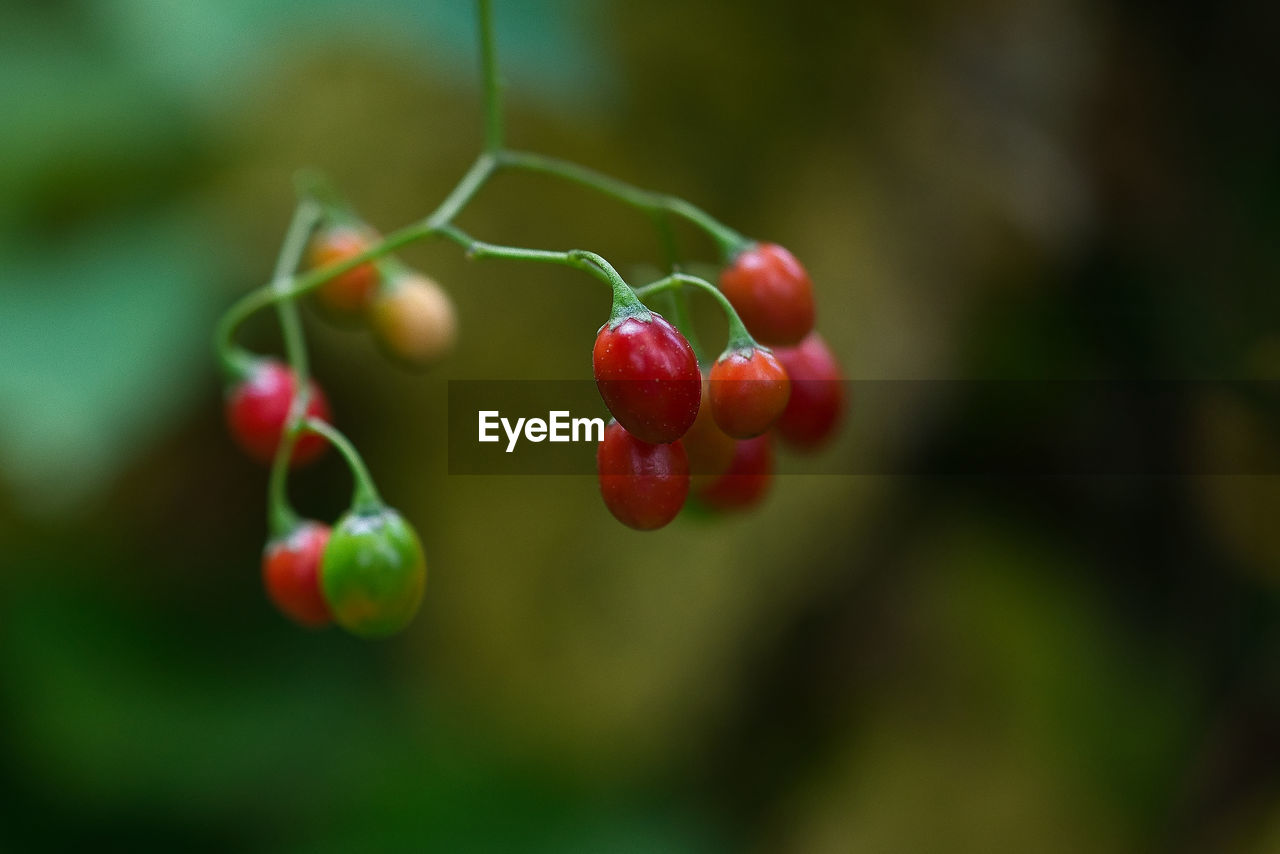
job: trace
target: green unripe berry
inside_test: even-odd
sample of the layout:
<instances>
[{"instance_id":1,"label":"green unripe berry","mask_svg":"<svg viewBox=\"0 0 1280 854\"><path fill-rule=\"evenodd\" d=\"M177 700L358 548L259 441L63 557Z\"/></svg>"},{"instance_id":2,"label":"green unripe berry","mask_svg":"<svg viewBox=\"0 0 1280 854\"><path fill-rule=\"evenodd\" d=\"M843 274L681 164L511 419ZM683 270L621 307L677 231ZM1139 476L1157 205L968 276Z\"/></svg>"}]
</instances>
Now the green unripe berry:
<instances>
[{"instance_id":1,"label":"green unripe berry","mask_svg":"<svg viewBox=\"0 0 1280 854\"><path fill-rule=\"evenodd\" d=\"M422 546L412 527L395 511L386 507L348 511L333 528L321 565L321 585L336 623L355 635L372 638L389 636L402 630L411 622L419 607L425 585L426 569Z\"/></svg>"}]
</instances>

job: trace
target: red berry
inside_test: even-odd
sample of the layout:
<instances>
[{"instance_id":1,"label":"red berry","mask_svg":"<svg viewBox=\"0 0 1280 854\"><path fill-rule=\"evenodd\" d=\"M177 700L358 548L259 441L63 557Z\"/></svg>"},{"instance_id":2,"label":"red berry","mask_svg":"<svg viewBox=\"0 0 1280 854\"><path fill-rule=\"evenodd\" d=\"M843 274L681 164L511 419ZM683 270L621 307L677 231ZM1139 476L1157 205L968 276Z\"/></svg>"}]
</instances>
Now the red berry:
<instances>
[{"instance_id":1,"label":"red berry","mask_svg":"<svg viewBox=\"0 0 1280 854\"><path fill-rule=\"evenodd\" d=\"M330 537L330 528L320 523L307 521L303 523L286 536L269 541L264 551L262 568L265 587L270 599L282 613L303 626L320 628L331 622L332 616L320 586L319 569L322 555Z\"/></svg>"},{"instance_id":2,"label":"red berry","mask_svg":"<svg viewBox=\"0 0 1280 854\"><path fill-rule=\"evenodd\" d=\"M291 369L277 360L261 359L255 363L248 378L229 389L226 401L226 416L231 433L242 449L253 458L269 465L274 459L295 393L295 378ZM308 434L299 438L294 447L290 462L296 466L312 461L324 451L326 443L322 437ZM329 405L320 388L312 380L306 415L328 421L331 417Z\"/></svg>"},{"instance_id":3,"label":"red berry","mask_svg":"<svg viewBox=\"0 0 1280 854\"><path fill-rule=\"evenodd\" d=\"M648 318L629 317L616 324L610 322L600 329L593 350L594 373L601 396L615 418L632 434L643 441L656 444L673 442L685 434L696 417L701 398L701 380L696 358L686 339L660 315L653 313Z\"/></svg>"},{"instance_id":4,"label":"red berry","mask_svg":"<svg viewBox=\"0 0 1280 854\"><path fill-rule=\"evenodd\" d=\"M788 444L806 450L817 448L832 437L841 419L845 404L845 394L839 365L824 340L817 332L813 332L796 348L780 348L775 352L791 380L791 394L787 405L776 426L779 433Z\"/></svg>"},{"instance_id":5,"label":"red berry","mask_svg":"<svg viewBox=\"0 0 1280 854\"><path fill-rule=\"evenodd\" d=\"M737 441L733 460L728 471L708 487L698 492L698 497L706 504L716 509L725 510L744 509L757 503L764 497L772 481L773 469L773 456L770 433L755 438Z\"/></svg>"},{"instance_id":6,"label":"red berry","mask_svg":"<svg viewBox=\"0 0 1280 854\"><path fill-rule=\"evenodd\" d=\"M685 501L689 488L689 462L681 443L651 444L636 438L614 420L606 428L603 441L598 445L597 462L601 492L607 508L621 523L638 530L652 530L663 527L678 515Z\"/></svg>"},{"instance_id":7,"label":"red berry","mask_svg":"<svg viewBox=\"0 0 1280 854\"><path fill-rule=\"evenodd\" d=\"M725 433L715 422L710 404L700 407L694 423L680 441L687 454L691 479L691 488L696 490L708 485L728 470L734 456L736 441ZM704 400L710 400L709 381L704 381L702 395Z\"/></svg>"},{"instance_id":8,"label":"red berry","mask_svg":"<svg viewBox=\"0 0 1280 854\"><path fill-rule=\"evenodd\" d=\"M325 282L316 290L316 299L326 308L337 315L360 315L370 302L381 277L375 263L367 262ZM372 230L348 226L339 226L319 232L313 239L308 254L310 267L320 269L346 260L364 252L379 238Z\"/></svg>"},{"instance_id":9,"label":"red berry","mask_svg":"<svg viewBox=\"0 0 1280 854\"><path fill-rule=\"evenodd\" d=\"M768 346L784 346L797 344L811 331L814 321L814 305L811 280L805 269L788 250L776 244L758 244L740 253L720 275L720 288L731 303L752 336Z\"/></svg>"},{"instance_id":10,"label":"red berry","mask_svg":"<svg viewBox=\"0 0 1280 854\"><path fill-rule=\"evenodd\" d=\"M710 407L716 423L728 436L740 439L750 438L764 433L780 415L786 406L790 392L788 376L783 367L770 351L756 348L731 352L721 357L712 368L710 374Z\"/></svg>"}]
</instances>

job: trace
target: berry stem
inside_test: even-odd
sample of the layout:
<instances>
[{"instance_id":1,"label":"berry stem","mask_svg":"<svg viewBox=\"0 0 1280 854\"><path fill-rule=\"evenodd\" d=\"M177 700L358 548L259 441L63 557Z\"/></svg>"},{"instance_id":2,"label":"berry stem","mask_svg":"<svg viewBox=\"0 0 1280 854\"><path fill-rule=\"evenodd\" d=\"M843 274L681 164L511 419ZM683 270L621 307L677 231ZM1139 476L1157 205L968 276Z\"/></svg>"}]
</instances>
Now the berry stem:
<instances>
[{"instance_id":1,"label":"berry stem","mask_svg":"<svg viewBox=\"0 0 1280 854\"><path fill-rule=\"evenodd\" d=\"M277 292L287 289L305 251L307 243L322 214L321 208L310 199L305 199L298 204L277 260L270 287ZM299 409L299 398L303 398L300 411L305 409L308 393L309 365L299 312L294 299L283 299L275 303L281 326L286 356L295 376L295 393L293 409Z\"/></svg>"},{"instance_id":2,"label":"berry stem","mask_svg":"<svg viewBox=\"0 0 1280 854\"><path fill-rule=\"evenodd\" d=\"M298 525L300 519L287 497L286 486L290 460L297 436L297 431L287 428L282 436L280 448L272 464L268 489L268 530L272 539L286 535Z\"/></svg>"},{"instance_id":3,"label":"berry stem","mask_svg":"<svg viewBox=\"0 0 1280 854\"><path fill-rule=\"evenodd\" d=\"M310 399L309 367L306 347L297 306L293 299L285 299L276 303L286 354L294 376L294 393L285 430L273 462L268 489L268 525L273 536L281 536L296 527L298 517L289 503L286 492L287 474L297 435L296 425L303 419ZM304 199L297 206L276 263L271 288L277 292L286 287L300 261L310 235L322 216L322 208L310 199Z\"/></svg>"},{"instance_id":4,"label":"berry stem","mask_svg":"<svg viewBox=\"0 0 1280 854\"><path fill-rule=\"evenodd\" d=\"M477 259L499 259L556 264L588 272L610 286L613 294L614 304L612 320L622 317L648 317L650 313L639 300L632 289L610 263L598 254L583 250L558 251L523 248L494 244L478 240L454 225L444 225L437 229L438 234L455 242L463 248L468 258Z\"/></svg>"},{"instance_id":5,"label":"berry stem","mask_svg":"<svg viewBox=\"0 0 1280 854\"><path fill-rule=\"evenodd\" d=\"M354 482L351 506L353 511L379 510L384 505L371 476L362 458L352 443L337 429L323 420L315 418L308 418L300 425L304 431L320 435L329 441L344 458L352 474Z\"/></svg>"},{"instance_id":6,"label":"berry stem","mask_svg":"<svg viewBox=\"0 0 1280 854\"><path fill-rule=\"evenodd\" d=\"M501 96L501 83L499 79L494 41L490 0L476 0L477 20L483 91L485 152L496 153L503 148L504 132Z\"/></svg>"},{"instance_id":7,"label":"berry stem","mask_svg":"<svg viewBox=\"0 0 1280 854\"><path fill-rule=\"evenodd\" d=\"M763 349L748 332L732 305L722 292L711 283L699 277L681 273L674 273L662 279L636 289L634 293L638 298L643 299L672 290L678 290L687 285L700 288L711 294L716 300L724 312L728 323L728 340L724 353L742 350Z\"/></svg>"},{"instance_id":8,"label":"berry stem","mask_svg":"<svg viewBox=\"0 0 1280 854\"><path fill-rule=\"evenodd\" d=\"M700 365L704 363L704 352L693 324L690 306L687 297L683 289L676 289L665 293L668 315L672 323L684 336L689 343ZM674 274L680 272L680 255L668 211L664 209L653 212L654 222L664 253L669 273Z\"/></svg>"},{"instance_id":9,"label":"berry stem","mask_svg":"<svg viewBox=\"0 0 1280 854\"><path fill-rule=\"evenodd\" d=\"M591 188L618 201L651 214L668 213L682 218L703 230L716 242L726 262L752 244L750 240L685 200L677 197L645 190L590 168L562 159L530 152L503 150L495 153L500 166L548 175Z\"/></svg>"}]
</instances>

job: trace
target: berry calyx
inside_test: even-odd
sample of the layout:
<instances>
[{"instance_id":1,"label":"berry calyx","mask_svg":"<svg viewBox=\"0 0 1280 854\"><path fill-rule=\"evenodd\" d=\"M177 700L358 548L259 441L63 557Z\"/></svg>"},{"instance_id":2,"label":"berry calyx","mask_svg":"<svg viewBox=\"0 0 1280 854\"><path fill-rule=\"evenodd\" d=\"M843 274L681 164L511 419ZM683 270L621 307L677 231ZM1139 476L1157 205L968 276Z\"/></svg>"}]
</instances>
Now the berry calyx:
<instances>
[{"instance_id":1,"label":"berry calyx","mask_svg":"<svg viewBox=\"0 0 1280 854\"><path fill-rule=\"evenodd\" d=\"M356 507L342 517L334 527L321 562L321 586L336 623L355 635L372 638L389 636L402 630L411 622L420 605L425 585L426 567L421 544L412 527L395 511L384 506Z\"/></svg>"},{"instance_id":2,"label":"berry calyx","mask_svg":"<svg viewBox=\"0 0 1280 854\"><path fill-rule=\"evenodd\" d=\"M740 253L720 274L719 287L738 313L749 332L762 343L771 346L786 346L798 344L812 329L814 322L814 304L811 279L802 265L788 250L776 244L767 243L753 245Z\"/></svg>"},{"instance_id":3,"label":"berry calyx","mask_svg":"<svg viewBox=\"0 0 1280 854\"><path fill-rule=\"evenodd\" d=\"M752 348L743 350L726 351L713 366L709 374L710 406L715 422L728 436L739 439L750 438L764 433L782 413L787 403L790 392L788 376L778 359L767 349Z\"/></svg>"},{"instance_id":4,"label":"berry calyx","mask_svg":"<svg viewBox=\"0 0 1280 854\"><path fill-rule=\"evenodd\" d=\"M725 433L716 423L710 405L702 405L699 409L696 419L680 441L688 456L691 488L695 490L707 486L728 470L734 455L736 441ZM703 380L702 399L707 402L710 398L709 380Z\"/></svg>"},{"instance_id":5,"label":"berry calyx","mask_svg":"<svg viewBox=\"0 0 1280 854\"><path fill-rule=\"evenodd\" d=\"M719 510L736 510L745 509L760 502L767 492L772 481L774 460L770 433L737 442L732 462L727 472L709 486L699 491L696 496L706 505Z\"/></svg>"},{"instance_id":6,"label":"berry calyx","mask_svg":"<svg viewBox=\"0 0 1280 854\"><path fill-rule=\"evenodd\" d=\"M664 444L647 443L634 436L616 421L610 421L597 452L597 464L601 494L608 509L622 523L636 530L646 531L661 528L674 519L684 505L689 489L689 461L680 441Z\"/></svg>"},{"instance_id":7,"label":"berry calyx","mask_svg":"<svg viewBox=\"0 0 1280 854\"><path fill-rule=\"evenodd\" d=\"M328 625L332 620L330 609L322 593L319 580L321 558L330 537L330 527L317 522L307 521L301 523L286 535L270 540L264 549L262 567L264 585L269 598L283 614L302 626L318 628Z\"/></svg>"},{"instance_id":8,"label":"berry calyx","mask_svg":"<svg viewBox=\"0 0 1280 854\"><path fill-rule=\"evenodd\" d=\"M334 315L354 318L360 316L369 304L380 281L380 274L375 263L365 262L327 281L316 290L315 297L320 305ZM308 250L308 262L313 269L321 269L354 257L369 249L379 237L371 229L345 224L323 229L314 236Z\"/></svg>"},{"instance_id":9,"label":"berry calyx","mask_svg":"<svg viewBox=\"0 0 1280 854\"><path fill-rule=\"evenodd\" d=\"M593 350L594 375L602 398L617 421L639 440L655 444L670 443L684 436L696 417L701 399L701 380L696 357L685 337L660 315L649 311L612 320L600 328Z\"/></svg>"},{"instance_id":10,"label":"berry calyx","mask_svg":"<svg viewBox=\"0 0 1280 854\"><path fill-rule=\"evenodd\" d=\"M278 449L296 390L295 374L288 366L275 359L258 359L249 366L247 377L229 388L226 399L225 411L230 433L247 455L265 464L271 464ZM326 445L324 438L308 434L300 437L295 444L290 459L291 465L296 466L311 462L324 452ZM330 421L331 414L328 402L318 385L311 380L305 416Z\"/></svg>"},{"instance_id":11,"label":"berry calyx","mask_svg":"<svg viewBox=\"0 0 1280 854\"><path fill-rule=\"evenodd\" d=\"M457 335L457 319L452 300L435 281L423 275L409 272L402 275L386 285L374 298L369 310L370 322L380 344L389 355L410 367L421 368L436 362L451 350Z\"/></svg>"},{"instance_id":12,"label":"berry calyx","mask_svg":"<svg viewBox=\"0 0 1280 854\"><path fill-rule=\"evenodd\" d=\"M795 348L779 348L775 353L791 380L791 395L786 407L776 425L777 431L788 444L802 450L812 450L826 443L834 434L842 417L845 405L845 392L839 365L823 338L815 330Z\"/></svg>"}]
</instances>

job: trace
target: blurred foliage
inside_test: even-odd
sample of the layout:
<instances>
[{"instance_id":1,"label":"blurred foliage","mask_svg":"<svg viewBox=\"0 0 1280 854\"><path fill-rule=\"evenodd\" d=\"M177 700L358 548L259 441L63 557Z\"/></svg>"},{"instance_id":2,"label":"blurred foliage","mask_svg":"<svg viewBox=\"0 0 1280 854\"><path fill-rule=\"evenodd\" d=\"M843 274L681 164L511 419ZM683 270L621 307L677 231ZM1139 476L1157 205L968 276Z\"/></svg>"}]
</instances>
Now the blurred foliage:
<instances>
[{"instance_id":1,"label":"blurred foliage","mask_svg":"<svg viewBox=\"0 0 1280 854\"><path fill-rule=\"evenodd\" d=\"M440 0L285 2L76 0L0 6L0 546L0 848L213 850L878 851L1272 851L1280 834L1280 538L1273 478L1053 479L782 477L757 516L686 519L654 536L619 529L586 478L447 477L445 379L581 377L609 296L564 270L466 263L451 246L414 247L404 255L452 290L464 329L456 358L426 377L395 372L363 336L307 320L317 373L387 496L419 527L430 564L425 611L404 639L380 645L294 630L272 614L259 589L265 474L239 458L224 435L209 336L218 311L264 278L291 209L290 173L305 164L329 170L371 221L384 230L423 215L452 185L479 143L469 3ZM816 279L822 329L855 379L1276 377L1280 183L1273 11L1264 4L1090 6L1065 0L883 3L495 0L513 140L685 196L744 230L791 246ZM463 219L478 236L528 245L591 246L626 269L657 265L661 253L645 219L577 189L517 175L496 181ZM855 422L829 454L832 471L855 454L944 462L983 414L974 401L919 398L885 421ZM1209 400L1170 431L1246 450L1276 432L1275 411L1255 401ZM298 476L293 495L305 511L329 519L342 510L348 484L337 460ZM680 232L693 266L714 259L701 237ZM267 318L246 330L255 347L279 343ZM1060 439L1071 425L1050 423L1027 443ZM704 310L708 339L724 333Z\"/></svg>"}]
</instances>

